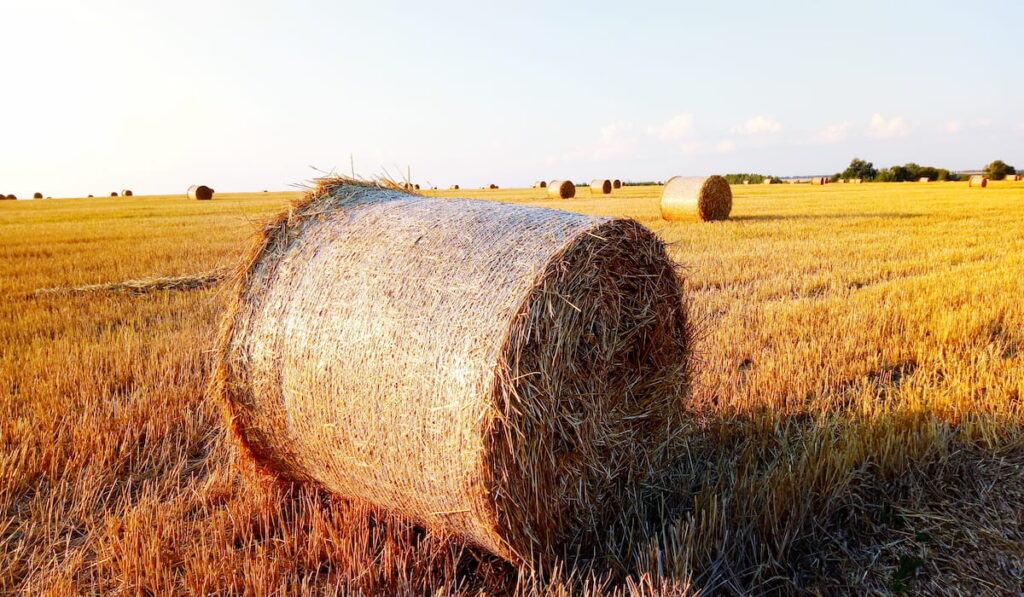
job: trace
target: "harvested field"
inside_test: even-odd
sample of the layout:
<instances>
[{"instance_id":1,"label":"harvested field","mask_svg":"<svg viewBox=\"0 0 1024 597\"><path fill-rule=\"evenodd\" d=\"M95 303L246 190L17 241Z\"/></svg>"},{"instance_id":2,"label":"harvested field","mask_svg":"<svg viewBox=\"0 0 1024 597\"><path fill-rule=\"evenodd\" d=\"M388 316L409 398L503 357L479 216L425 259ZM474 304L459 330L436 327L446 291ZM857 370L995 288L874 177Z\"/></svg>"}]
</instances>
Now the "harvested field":
<instances>
[{"instance_id":1,"label":"harvested field","mask_svg":"<svg viewBox=\"0 0 1024 597\"><path fill-rule=\"evenodd\" d=\"M222 283L150 285L140 292L124 289L126 281L188 279L238 265L258 222L279 211L298 193L217 194L217 201L190 201L181 196L0 202L0 530L0 592L26 594L521 594L893 594L897 586L919 595L1010 595L1020 593L1024 576L1024 335L1024 185L995 181L982 194L964 183L736 186L731 219L715 224L663 221L659 212L660 187L629 186L609 197L588 195L571 202L546 197L547 188L422 192L429 197L467 196L635 219L653 230L685 268L685 288L698 329L693 391L680 428L687 456L678 462L665 520L612 543L629 547L614 567L583 561L544 576L522 570L447 533L429 532L361 500L342 500L312 487L276 484L238 455L223 428L221 406L208 394L218 327L228 296Z\"/></svg>"}]
</instances>

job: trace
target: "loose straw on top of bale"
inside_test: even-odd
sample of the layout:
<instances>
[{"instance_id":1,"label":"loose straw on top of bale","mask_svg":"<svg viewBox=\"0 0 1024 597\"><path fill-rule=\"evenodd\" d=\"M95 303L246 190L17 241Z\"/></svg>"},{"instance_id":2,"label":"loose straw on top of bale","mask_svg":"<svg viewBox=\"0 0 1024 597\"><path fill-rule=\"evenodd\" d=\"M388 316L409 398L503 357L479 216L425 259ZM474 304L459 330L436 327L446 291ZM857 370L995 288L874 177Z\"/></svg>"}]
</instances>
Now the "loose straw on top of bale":
<instances>
[{"instance_id":1,"label":"loose straw on top of bale","mask_svg":"<svg viewBox=\"0 0 1024 597\"><path fill-rule=\"evenodd\" d=\"M565 199L574 197L576 193L576 188L573 182L566 180L552 180L547 185L547 194L549 198Z\"/></svg>"},{"instance_id":2,"label":"loose straw on top of bale","mask_svg":"<svg viewBox=\"0 0 1024 597\"><path fill-rule=\"evenodd\" d=\"M969 188L983 188L987 187L988 181L986 177L979 175L974 175L969 178Z\"/></svg>"},{"instance_id":3,"label":"loose straw on top of bale","mask_svg":"<svg viewBox=\"0 0 1024 597\"><path fill-rule=\"evenodd\" d=\"M212 200L214 193L213 189L204 185L195 185L188 188L187 195L188 198L194 200Z\"/></svg>"},{"instance_id":4,"label":"loose straw on top of bale","mask_svg":"<svg viewBox=\"0 0 1024 597\"><path fill-rule=\"evenodd\" d=\"M449 532L516 563L533 564L592 549L618 522L639 520L644 500L657 499L682 428L679 418L689 391L690 326L677 273L659 238L633 220L598 218L554 210L479 200L421 197L349 180L329 180L267 225L240 270L221 336L213 390L230 406L233 430L250 456L265 469L287 480L311 482L342 497L361 499L434 529Z\"/></svg>"},{"instance_id":5,"label":"loose straw on top of bale","mask_svg":"<svg viewBox=\"0 0 1024 597\"><path fill-rule=\"evenodd\" d=\"M698 218L703 221L726 220L732 209L732 192L728 183L722 176L714 175L706 178L673 177L666 182L662 194L660 205L661 217L667 220L684 220Z\"/></svg>"},{"instance_id":6,"label":"loose straw on top of bale","mask_svg":"<svg viewBox=\"0 0 1024 597\"><path fill-rule=\"evenodd\" d=\"M610 180L604 179L596 179L591 181L589 188L592 194L610 194L612 190L612 184Z\"/></svg>"}]
</instances>

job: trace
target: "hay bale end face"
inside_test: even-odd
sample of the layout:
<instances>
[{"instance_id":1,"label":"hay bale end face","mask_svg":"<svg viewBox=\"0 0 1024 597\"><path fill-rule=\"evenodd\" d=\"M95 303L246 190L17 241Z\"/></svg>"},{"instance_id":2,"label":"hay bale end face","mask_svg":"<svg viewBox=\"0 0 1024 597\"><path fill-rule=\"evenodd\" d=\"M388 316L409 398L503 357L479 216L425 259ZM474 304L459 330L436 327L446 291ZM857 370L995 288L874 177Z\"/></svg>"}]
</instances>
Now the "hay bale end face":
<instances>
[{"instance_id":1,"label":"hay bale end face","mask_svg":"<svg viewBox=\"0 0 1024 597\"><path fill-rule=\"evenodd\" d=\"M197 185L189 187L187 194L188 198L194 200L212 200L214 193L213 189L204 185Z\"/></svg>"},{"instance_id":2,"label":"hay bale end face","mask_svg":"<svg viewBox=\"0 0 1024 597\"><path fill-rule=\"evenodd\" d=\"M613 189L619 189L623 187L621 180L617 179L612 180L612 185Z\"/></svg>"},{"instance_id":3,"label":"hay bale end face","mask_svg":"<svg viewBox=\"0 0 1024 597\"><path fill-rule=\"evenodd\" d=\"M534 183L533 188L546 188L547 186L547 182L542 180L543 181L538 181Z\"/></svg>"},{"instance_id":4,"label":"hay bale end face","mask_svg":"<svg viewBox=\"0 0 1024 597\"><path fill-rule=\"evenodd\" d=\"M6 197L7 200L17 200L17 199L16 195L12 194L8 194Z\"/></svg>"},{"instance_id":5,"label":"hay bale end face","mask_svg":"<svg viewBox=\"0 0 1024 597\"><path fill-rule=\"evenodd\" d=\"M120 193L125 197L129 197L133 196L133 191L129 189L125 189Z\"/></svg>"},{"instance_id":6,"label":"hay bale end face","mask_svg":"<svg viewBox=\"0 0 1024 597\"><path fill-rule=\"evenodd\" d=\"M665 184L660 204L661 217L667 220L688 220L696 218L705 221L727 220L732 208L732 192L728 183L722 176L714 175L706 178L673 177Z\"/></svg>"},{"instance_id":7,"label":"hay bale end face","mask_svg":"<svg viewBox=\"0 0 1024 597\"><path fill-rule=\"evenodd\" d=\"M33 196L34 199L41 199L43 198L43 194L39 192L35 192Z\"/></svg>"},{"instance_id":8,"label":"hay bale end face","mask_svg":"<svg viewBox=\"0 0 1024 597\"><path fill-rule=\"evenodd\" d=\"M969 178L969 188L986 188L988 183L988 179L981 175L974 175Z\"/></svg>"},{"instance_id":9,"label":"hay bale end face","mask_svg":"<svg viewBox=\"0 0 1024 597\"><path fill-rule=\"evenodd\" d=\"M499 187L498 185L491 183L488 188L491 189L499 189Z\"/></svg>"},{"instance_id":10,"label":"hay bale end face","mask_svg":"<svg viewBox=\"0 0 1024 597\"><path fill-rule=\"evenodd\" d=\"M116 192L111 192L110 195L112 197L118 197L118 193Z\"/></svg>"},{"instance_id":11,"label":"hay bale end face","mask_svg":"<svg viewBox=\"0 0 1024 597\"><path fill-rule=\"evenodd\" d=\"M549 562L580 549L586 554L622 523L645 517L642 501L657 500L681 432L680 413L689 393L690 330L680 281L660 239L634 220L598 218L554 210L480 200L423 197L346 181L329 181L265 227L239 275L221 336L214 390L231 408L233 430L250 456L265 469L291 481L310 482L340 496L364 500L430 528L454 534L515 563Z\"/></svg>"},{"instance_id":12,"label":"hay bale end face","mask_svg":"<svg viewBox=\"0 0 1024 597\"><path fill-rule=\"evenodd\" d=\"M573 182L566 180L552 180L547 185L547 194L549 198L566 199L575 197L576 191L576 187Z\"/></svg>"},{"instance_id":13,"label":"hay bale end face","mask_svg":"<svg viewBox=\"0 0 1024 597\"><path fill-rule=\"evenodd\" d=\"M461 187L457 184L455 184L450 186L450 190L459 190L460 188Z\"/></svg>"},{"instance_id":14,"label":"hay bale end face","mask_svg":"<svg viewBox=\"0 0 1024 597\"><path fill-rule=\"evenodd\" d=\"M610 194L612 190L612 181L605 179L596 179L590 182L590 190L592 194Z\"/></svg>"}]
</instances>

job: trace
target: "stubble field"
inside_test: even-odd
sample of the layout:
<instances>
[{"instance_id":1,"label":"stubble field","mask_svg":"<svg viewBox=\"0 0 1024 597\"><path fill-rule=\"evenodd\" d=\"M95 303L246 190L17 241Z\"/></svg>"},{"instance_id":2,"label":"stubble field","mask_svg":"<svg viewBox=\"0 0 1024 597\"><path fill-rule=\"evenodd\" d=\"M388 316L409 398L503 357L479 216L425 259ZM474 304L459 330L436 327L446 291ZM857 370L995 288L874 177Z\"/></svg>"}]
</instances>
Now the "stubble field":
<instances>
[{"instance_id":1,"label":"stubble field","mask_svg":"<svg viewBox=\"0 0 1024 597\"><path fill-rule=\"evenodd\" d=\"M0 202L0 592L71 594L303 594L329 592L378 594L577 593L822 593L1019 594L1024 585L1024 183L994 183L982 191L962 183L905 184L736 186L732 219L716 224L662 222L657 214L658 187L628 187L598 199L581 187L577 200L546 200L542 190L444 191L429 193L522 202L592 214L633 216L671 243L671 255L685 265L686 285L700 330L687 462L679 463L677 506L661 530L637 541L631 558L611 570L570 567L541 576L518 571L492 557L353 502L266 482L238 460L222 428L220 407L205 397L212 349L225 296L217 284L195 289L48 291L150 277L216 272L234 265L262 219L280 210L299 193L220 194L211 202L188 201L180 196Z\"/></svg>"}]
</instances>

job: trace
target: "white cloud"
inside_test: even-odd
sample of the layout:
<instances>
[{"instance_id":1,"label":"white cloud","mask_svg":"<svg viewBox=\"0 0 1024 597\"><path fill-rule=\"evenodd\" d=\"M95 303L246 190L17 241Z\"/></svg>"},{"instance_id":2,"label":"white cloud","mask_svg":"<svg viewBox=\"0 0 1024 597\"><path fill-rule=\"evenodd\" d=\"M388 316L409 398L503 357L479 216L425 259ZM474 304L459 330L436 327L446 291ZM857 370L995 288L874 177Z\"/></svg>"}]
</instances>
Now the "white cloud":
<instances>
[{"instance_id":1,"label":"white cloud","mask_svg":"<svg viewBox=\"0 0 1024 597\"><path fill-rule=\"evenodd\" d=\"M764 116L759 115L752 118L741 125L734 126L730 132L734 134L749 135L754 135L779 132L783 128L782 124Z\"/></svg>"},{"instance_id":2,"label":"white cloud","mask_svg":"<svg viewBox=\"0 0 1024 597\"><path fill-rule=\"evenodd\" d=\"M687 113L683 113L675 116L671 119L660 125L648 127L647 132L650 135L669 141L679 140L685 137L692 135L694 131L694 119L692 114Z\"/></svg>"},{"instance_id":3,"label":"white cloud","mask_svg":"<svg viewBox=\"0 0 1024 597\"><path fill-rule=\"evenodd\" d=\"M715 151L719 153L728 153L734 151L736 147L735 143L731 140L727 139L723 139L715 145Z\"/></svg>"},{"instance_id":4,"label":"white cloud","mask_svg":"<svg viewBox=\"0 0 1024 597\"><path fill-rule=\"evenodd\" d=\"M824 143L838 143L848 138L851 125L848 121L827 126L818 133L818 140Z\"/></svg>"},{"instance_id":5,"label":"white cloud","mask_svg":"<svg viewBox=\"0 0 1024 597\"><path fill-rule=\"evenodd\" d=\"M549 156L546 161L550 164L566 163L581 160L591 160L598 161L611 159L626 155L634 151L637 145L638 137L633 124L628 122L616 122L601 127L598 132L598 139L593 145L576 147L559 155Z\"/></svg>"},{"instance_id":6,"label":"white cloud","mask_svg":"<svg viewBox=\"0 0 1024 597\"><path fill-rule=\"evenodd\" d=\"M884 139L897 137L906 135L909 131L909 127L904 119L900 117L885 118L881 114L875 113L872 117L869 126L869 132L871 136Z\"/></svg>"},{"instance_id":7,"label":"white cloud","mask_svg":"<svg viewBox=\"0 0 1024 597\"><path fill-rule=\"evenodd\" d=\"M680 152L684 154L692 154L696 153L700 150L701 146L700 142L696 141L690 141L679 144L679 148Z\"/></svg>"},{"instance_id":8,"label":"white cloud","mask_svg":"<svg viewBox=\"0 0 1024 597\"><path fill-rule=\"evenodd\" d=\"M992 122L990 119L983 118L981 119L975 119L970 121L952 120L946 123L944 130L949 133L954 134L962 132L968 129L977 128L983 128L991 126Z\"/></svg>"}]
</instances>

